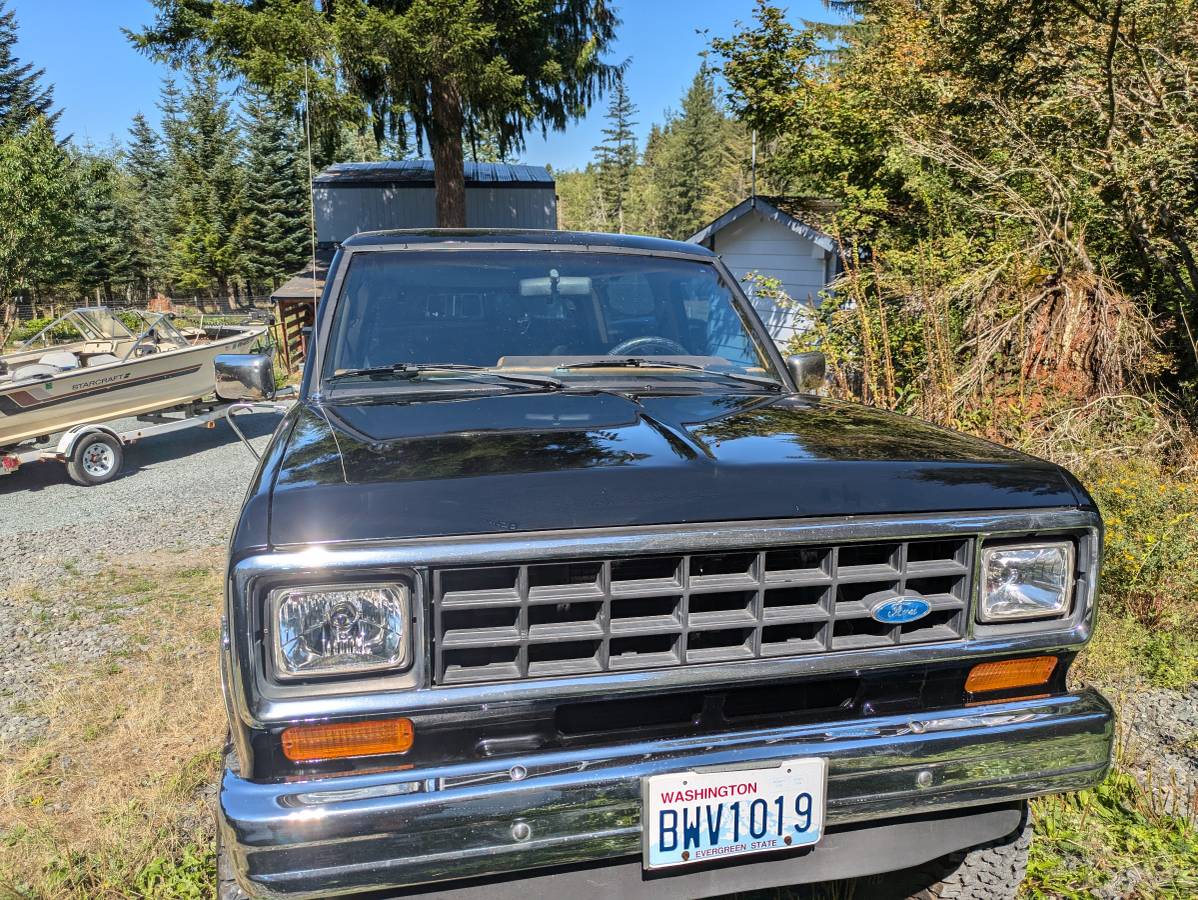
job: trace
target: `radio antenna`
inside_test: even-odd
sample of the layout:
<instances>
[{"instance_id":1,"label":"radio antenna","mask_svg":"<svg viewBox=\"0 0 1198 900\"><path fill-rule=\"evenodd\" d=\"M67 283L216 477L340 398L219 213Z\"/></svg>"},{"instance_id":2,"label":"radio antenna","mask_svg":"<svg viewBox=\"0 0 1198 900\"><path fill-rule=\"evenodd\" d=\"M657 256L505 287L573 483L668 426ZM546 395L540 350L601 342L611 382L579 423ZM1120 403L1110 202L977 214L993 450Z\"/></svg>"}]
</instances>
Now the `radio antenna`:
<instances>
[{"instance_id":1,"label":"radio antenna","mask_svg":"<svg viewBox=\"0 0 1198 900\"><path fill-rule=\"evenodd\" d=\"M304 66L304 115L308 180L310 244L313 302L313 318L310 345L316 347L319 293L317 286L316 232L314 205L314 180L311 132L311 107L309 77L309 62L305 57ZM305 347L305 359L311 348Z\"/></svg>"},{"instance_id":2,"label":"radio antenna","mask_svg":"<svg viewBox=\"0 0 1198 900\"><path fill-rule=\"evenodd\" d=\"M756 186L757 164L757 130L753 129L751 135L751 208L755 208L757 191Z\"/></svg>"}]
</instances>

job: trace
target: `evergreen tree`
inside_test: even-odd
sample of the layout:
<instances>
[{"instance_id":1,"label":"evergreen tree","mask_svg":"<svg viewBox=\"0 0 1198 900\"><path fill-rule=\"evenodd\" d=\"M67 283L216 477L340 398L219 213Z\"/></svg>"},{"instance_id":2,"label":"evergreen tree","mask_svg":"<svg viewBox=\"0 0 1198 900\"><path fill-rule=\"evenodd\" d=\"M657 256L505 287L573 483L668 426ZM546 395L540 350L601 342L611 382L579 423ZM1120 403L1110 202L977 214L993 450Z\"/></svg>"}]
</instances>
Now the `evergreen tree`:
<instances>
[{"instance_id":1,"label":"evergreen tree","mask_svg":"<svg viewBox=\"0 0 1198 900\"><path fill-rule=\"evenodd\" d=\"M167 256L170 195L167 183L167 166L160 138L142 114L138 112L130 129L130 140L124 158L124 170L127 175L127 191L123 194L125 216L130 236L130 275L149 294L166 287Z\"/></svg>"},{"instance_id":2,"label":"evergreen tree","mask_svg":"<svg viewBox=\"0 0 1198 900\"><path fill-rule=\"evenodd\" d=\"M245 106L244 131L247 137L242 218L239 229L242 269L252 292L267 293L302 265L307 253L309 241L309 205L306 160L301 169L298 134L294 122L263 95L250 96Z\"/></svg>"},{"instance_id":3,"label":"evergreen tree","mask_svg":"<svg viewBox=\"0 0 1198 900\"><path fill-rule=\"evenodd\" d=\"M113 154L100 154L89 149L74 154L72 172L78 204L70 261L70 278L83 293L96 292L98 298L110 303L132 280L132 250L131 237L122 209L122 176Z\"/></svg>"},{"instance_id":4,"label":"evergreen tree","mask_svg":"<svg viewBox=\"0 0 1198 900\"><path fill-rule=\"evenodd\" d=\"M684 238L703 225L705 202L712 172L722 167L728 139L727 117L717 104L714 85L710 71L704 65L695 76L682 102L682 113L668 124L654 175L661 198L662 220L659 228L665 235L674 238Z\"/></svg>"},{"instance_id":5,"label":"evergreen tree","mask_svg":"<svg viewBox=\"0 0 1198 900\"><path fill-rule=\"evenodd\" d=\"M15 131L23 130L40 117L52 132L61 111L50 111L53 104L53 87L42 83L44 69L33 69L32 64L22 64L14 53L17 37L15 12L6 9L6 0L0 0L0 138Z\"/></svg>"},{"instance_id":6,"label":"evergreen tree","mask_svg":"<svg viewBox=\"0 0 1198 900\"><path fill-rule=\"evenodd\" d=\"M201 52L225 67L225 74L243 76L273 94L297 100L298 88L308 82L317 112L312 118L335 131L349 115L370 124L380 146L388 136L404 138L410 128L428 144L436 167L436 203L439 226L465 226L464 144L469 134L495 133L500 155L521 150L525 134L533 128L562 130L579 118L617 72L601 58L614 39L618 20L607 0L524 0L518 3L488 3L435 0L384 3L371 0L251 3L240 0L207 0L203 3L152 0L159 12L153 26L130 36L137 47L176 64Z\"/></svg>"},{"instance_id":7,"label":"evergreen tree","mask_svg":"<svg viewBox=\"0 0 1198 900\"><path fill-rule=\"evenodd\" d=\"M221 93L218 76L211 69L192 69L186 90L179 99L169 84L163 93L164 129L168 144L168 185L173 197L168 228L170 239L168 264L171 280L181 291L200 291L231 298L234 294L238 260L235 230L240 216L242 179L237 159L237 130L231 118L229 102Z\"/></svg>"},{"instance_id":8,"label":"evergreen tree","mask_svg":"<svg viewBox=\"0 0 1198 900\"><path fill-rule=\"evenodd\" d=\"M632 129L636 123L633 119L636 109L629 97L624 84L623 74L619 73L615 78L612 97L605 117L608 123L602 131L603 141L592 150L597 154L598 185L603 208L609 220L623 234L626 229L625 217L633 174L637 161L637 149L635 135Z\"/></svg>"},{"instance_id":9,"label":"evergreen tree","mask_svg":"<svg viewBox=\"0 0 1198 900\"><path fill-rule=\"evenodd\" d=\"M664 235L663 222L665 217L659 174L667 148L667 133L663 126L653 123L647 136L642 161L634 176L633 206L635 210L639 230L646 234L655 235ZM671 117L667 114L667 122Z\"/></svg>"},{"instance_id":10,"label":"evergreen tree","mask_svg":"<svg viewBox=\"0 0 1198 900\"><path fill-rule=\"evenodd\" d=\"M561 202L558 214L563 228L585 230L622 230L683 239L745 198L750 193L750 140L744 125L730 117L718 101L710 70L704 65L694 78L683 100L681 113L666 112L664 124L653 123L638 161L631 128L635 108L619 86L608 113L609 127L604 129L605 141L594 149L598 158L581 171L555 173Z\"/></svg>"}]
</instances>

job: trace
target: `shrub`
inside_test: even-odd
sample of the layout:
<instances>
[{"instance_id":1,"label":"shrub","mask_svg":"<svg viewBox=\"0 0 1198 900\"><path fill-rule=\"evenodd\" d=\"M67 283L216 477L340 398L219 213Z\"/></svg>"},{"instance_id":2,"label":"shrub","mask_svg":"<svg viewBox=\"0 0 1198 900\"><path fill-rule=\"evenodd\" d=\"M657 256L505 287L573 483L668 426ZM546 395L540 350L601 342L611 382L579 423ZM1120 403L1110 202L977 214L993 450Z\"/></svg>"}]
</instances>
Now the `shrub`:
<instances>
[{"instance_id":1,"label":"shrub","mask_svg":"<svg viewBox=\"0 0 1198 900\"><path fill-rule=\"evenodd\" d=\"M1195 616L1198 606L1198 477L1170 471L1151 456L1118 460L1105 459L1090 472L1079 472L1102 512L1107 530L1102 582L1106 613L1127 614L1155 633L1178 631L1191 636L1196 635Z\"/></svg>"},{"instance_id":2,"label":"shrub","mask_svg":"<svg viewBox=\"0 0 1198 900\"><path fill-rule=\"evenodd\" d=\"M52 323L54 319L50 317L44 317L27 320L16 325L10 335L10 341L14 343L22 342L31 338ZM68 340L77 339L78 335L71 326L63 324L55 327L49 335L55 340Z\"/></svg>"}]
</instances>

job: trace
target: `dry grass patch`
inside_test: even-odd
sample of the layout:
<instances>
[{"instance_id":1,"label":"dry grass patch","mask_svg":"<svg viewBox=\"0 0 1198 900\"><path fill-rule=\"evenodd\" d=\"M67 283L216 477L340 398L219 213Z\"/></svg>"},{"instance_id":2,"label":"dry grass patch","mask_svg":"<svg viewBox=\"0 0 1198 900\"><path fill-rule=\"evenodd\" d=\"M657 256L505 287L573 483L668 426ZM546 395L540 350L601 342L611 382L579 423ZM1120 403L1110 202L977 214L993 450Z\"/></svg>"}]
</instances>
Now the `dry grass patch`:
<instances>
[{"instance_id":1,"label":"dry grass patch","mask_svg":"<svg viewBox=\"0 0 1198 900\"><path fill-rule=\"evenodd\" d=\"M214 889L212 798L225 726L217 664L222 554L214 552L161 560L143 559L136 565L116 566L88 579L71 580L83 603L99 604L126 597L135 610L125 618L126 646L105 659L80 666L62 665L49 675L37 712L50 720L44 736L35 743L0 750L0 897L209 897Z\"/></svg>"}]
</instances>

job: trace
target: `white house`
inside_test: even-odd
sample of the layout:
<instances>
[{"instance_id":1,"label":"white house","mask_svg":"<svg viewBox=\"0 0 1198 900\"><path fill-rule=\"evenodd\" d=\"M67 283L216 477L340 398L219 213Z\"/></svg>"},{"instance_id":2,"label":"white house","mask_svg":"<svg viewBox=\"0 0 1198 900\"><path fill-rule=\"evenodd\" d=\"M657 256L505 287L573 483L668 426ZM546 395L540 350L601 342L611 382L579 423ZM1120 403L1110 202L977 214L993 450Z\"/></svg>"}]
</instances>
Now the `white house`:
<instances>
[{"instance_id":1,"label":"white house","mask_svg":"<svg viewBox=\"0 0 1198 900\"><path fill-rule=\"evenodd\" d=\"M716 252L741 282L775 341L784 347L797 330L801 330L805 316L804 307L809 309L820 302L820 294L839 273L839 257L835 240L810 222L816 215L829 212L828 203L799 198L754 196L745 200L690 237L688 241L700 244ZM754 273L767 279L776 279L793 304L780 303L756 290L749 276Z\"/></svg>"}]
</instances>

